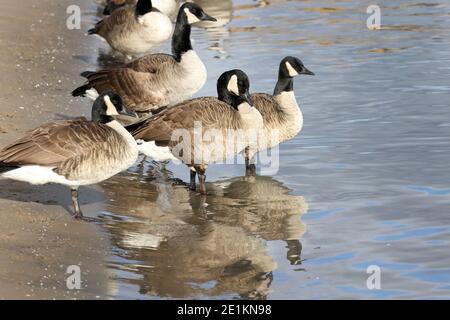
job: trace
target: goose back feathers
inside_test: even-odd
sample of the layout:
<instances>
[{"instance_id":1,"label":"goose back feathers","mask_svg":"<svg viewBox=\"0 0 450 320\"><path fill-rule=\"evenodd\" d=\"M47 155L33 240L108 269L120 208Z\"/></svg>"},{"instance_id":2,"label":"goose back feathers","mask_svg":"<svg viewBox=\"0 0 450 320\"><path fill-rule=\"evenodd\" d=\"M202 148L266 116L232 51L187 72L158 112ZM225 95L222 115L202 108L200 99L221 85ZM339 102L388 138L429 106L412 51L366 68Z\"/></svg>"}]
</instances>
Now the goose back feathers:
<instances>
[{"instance_id":1,"label":"goose back feathers","mask_svg":"<svg viewBox=\"0 0 450 320\"><path fill-rule=\"evenodd\" d=\"M249 85L247 76L241 70L231 70L220 77L218 83L218 91L220 99L211 97L193 99L167 109L149 118L137 126L129 127L135 139L147 142L152 142L159 147L168 147L171 151L180 144L180 134L188 134L182 138L188 138L189 142L183 141L183 154L177 154L179 150L175 150L174 156L189 166L204 165L227 160L241 151L246 147L245 140L248 129L257 131L263 127L261 114L250 105L251 101L248 91ZM205 135L210 135L213 141L205 142ZM189 148L190 154L186 154L186 148ZM208 158L203 158L206 150ZM152 153L147 155L152 157Z\"/></svg>"},{"instance_id":2,"label":"goose back feathers","mask_svg":"<svg viewBox=\"0 0 450 320\"><path fill-rule=\"evenodd\" d=\"M51 167L56 174L62 176L74 185L80 185L96 183L112 176L132 165L136 159L137 153L117 131L107 125L94 123L83 119L49 123L32 131L26 136L3 149L0 154L0 166L14 167L33 166L40 166ZM55 182L59 181L42 181L42 183ZM99 163L103 168L99 171Z\"/></svg>"},{"instance_id":3,"label":"goose back feathers","mask_svg":"<svg viewBox=\"0 0 450 320\"><path fill-rule=\"evenodd\" d=\"M176 12L178 1L176 0L152 0L152 5L166 15L172 17ZM114 11L124 6L129 5L135 5L137 2L137 0L107 0L106 5L103 12L104 15L110 15Z\"/></svg>"},{"instance_id":4,"label":"goose back feathers","mask_svg":"<svg viewBox=\"0 0 450 320\"><path fill-rule=\"evenodd\" d=\"M122 7L116 10L109 16L98 22L94 28L88 31L89 34L97 34L106 40L112 48L128 56L133 56L145 53L157 45L169 39L172 33L173 29L172 23L169 18L157 9L152 7L150 0L141 0L134 6L130 6Z\"/></svg>"},{"instance_id":5,"label":"goose back feathers","mask_svg":"<svg viewBox=\"0 0 450 320\"><path fill-rule=\"evenodd\" d=\"M301 130L303 126L303 116L301 111L298 106L293 92L287 92L274 97L274 96L262 93L257 93L252 95L255 107L261 114L264 120L264 128L266 137L271 137L274 130L278 131L277 137L279 141L271 141L269 138L267 147L272 147L276 145L280 142L294 138Z\"/></svg>"},{"instance_id":6,"label":"goose back feathers","mask_svg":"<svg viewBox=\"0 0 450 320\"><path fill-rule=\"evenodd\" d=\"M98 92L103 92L112 89L122 96L126 106L132 110L139 112L149 111L160 106L166 106L171 104L172 100L171 98L175 93L176 88L173 88L173 79L180 73L184 76L182 68L179 68L173 56L166 54L155 54L140 58L120 68L108 69L95 72L85 72L81 75L87 78L88 84L79 88L73 92L73 95L78 96L93 88Z\"/></svg>"},{"instance_id":7,"label":"goose back feathers","mask_svg":"<svg viewBox=\"0 0 450 320\"><path fill-rule=\"evenodd\" d=\"M192 48L190 40L191 28L190 24L201 20L213 21L214 19L206 14L200 7L191 3L186 3L181 7L178 15L176 29L172 41L172 47L173 55L161 54L156 54L143 57L122 67L109 69L96 72L85 72L81 75L87 78L88 82L71 93L75 96L89 96L93 98L106 90L113 90L120 94L129 108L135 111L144 112L149 112L160 107L171 106L190 98L205 85L207 77L206 67Z\"/></svg>"}]
</instances>

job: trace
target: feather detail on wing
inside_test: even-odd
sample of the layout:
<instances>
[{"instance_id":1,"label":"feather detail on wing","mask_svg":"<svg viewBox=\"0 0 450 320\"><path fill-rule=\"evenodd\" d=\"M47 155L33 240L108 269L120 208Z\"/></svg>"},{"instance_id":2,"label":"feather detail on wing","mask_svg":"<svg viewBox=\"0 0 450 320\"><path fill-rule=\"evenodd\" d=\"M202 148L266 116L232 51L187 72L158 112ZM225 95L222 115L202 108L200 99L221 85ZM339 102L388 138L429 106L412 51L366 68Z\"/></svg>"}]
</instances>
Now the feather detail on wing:
<instances>
[{"instance_id":1,"label":"feather detail on wing","mask_svg":"<svg viewBox=\"0 0 450 320\"><path fill-rule=\"evenodd\" d=\"M108 126L80 119L48 123L31 131L24 137L16 141L3 149L0 153L0 164L7 166L39 165L53 167L56 173L69 177L77 166L83 165L83 162L98 160L102 157L108 158L113 156L118 151L112 149L112 146L119 146L122 139L120 135Z\"/></svg>"},{"instance_id":2,"label":"feather detail on wing","mask_svg":"<svg viewBox=\"0 0 450 320\"><path fill-rule=\"evenodd\" d=\"M144 122L135 130L132 133L135 138L147 141L155 141L158 146L166 146L170 144L172 137L174 131L178 129L185 129L192 131L196 123L201 124L203 130L214 129L222 130L239 128L239 116L236 111L232 107L216 98L210 97L206 97L191 100L169 108L150 118Z\"/></svg>"},{"instance_id":3,"label":"feather detail on wing","mask_svg":"<svg viewBox=\"0 0 450 320\"><path fill-rule=\"evenodd\" d=\"M274 128L278 127L284 121L285 115L281 107L274 97L270 95L262 93L255 93L257 94L252 94L252 98L254 102L254 107L258 109L261 114L263 118L265 127L268 128Z\"/></svg>"},{"instance_id":4,"label":"feather detail on wing","mask_svg":"<svg viewBox=\"0 0 450 320\"><path fill-rule=\"evenodd\" d=\"M134 21L134 10L127 7L123 7L116 10L109 16L98 22L94 28L88 31L89 34L97 34L103 37L105 37L117 27L117 26L132 22Z\"/></svg>"},{"instance_id":5,"label":"feather detail on wing","mask_svg":"<svg viewBox=\"0 0 450 320\"><path fill-rule=\"evenodd\" d=\"M165 77L172 75L176 62L173 56L165 54L156 54L143 57L132 62L120 68L108 69L95 72L85 72L81 75L87 77L88 83L79 88L74 91L77 96L80 90L84 91L90 88L95 88L99 94L111 90L116 92L121 95L127 107L135 111L144 112L167 105L167 98L164 86Z\"/></svg>"}]
</instances>

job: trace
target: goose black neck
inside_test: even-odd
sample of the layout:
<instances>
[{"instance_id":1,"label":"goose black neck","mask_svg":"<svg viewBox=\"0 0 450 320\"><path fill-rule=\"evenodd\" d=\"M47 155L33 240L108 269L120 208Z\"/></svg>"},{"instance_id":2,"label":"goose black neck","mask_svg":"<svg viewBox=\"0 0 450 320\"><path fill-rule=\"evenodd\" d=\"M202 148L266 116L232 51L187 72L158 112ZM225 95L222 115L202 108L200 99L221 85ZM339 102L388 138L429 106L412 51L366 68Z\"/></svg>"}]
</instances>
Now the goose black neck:
<instances>
[{"instance_id":1,"label":"goose black neck","mask_svg":"<svg viewBox=\"0 0 450 320\"><path fill-rule=\"evenodd\" d=\"M152 11L152 4L151 0L139 0L136 5L136 10L135 12L137 17L142 16Z\"/></svg>"},{"instance_id":2,"label":"goose black neck","mask_svg":"<svg viewBox=\"0 0 450 320\"><path fill-rule=\"evenodd\" d=\"M113 117L107 115L101 114L93 114L92 116L92 120L93 122L103 124L107 124L115 120Z\"/></svg>"},{"instance_id":3,"label":"goose black neck","mask_svg":"<svg viewBox=\"0 0 450 320\"><path fill-rule=\"evenodd\" d=\"M172 52L177 62L180 62L183 54L193 49L192 48L190 37L191 33L191 27L188 22L187 17L184 11L181 9L178 15L172 40Z\"/></svg>"},{"instance_id":4,"label":"goose black neck","mask_svg":"<svg viewBox=\"0 0 450 320\"><path fill-rule=\"evenodd\" d=\"M91 118L92 121L96 123L106 124L114 120L114 118L105 114L103 111L103 107L100 101L101 100L96 100L92 109Z\"/></svg>"},{"instance_id":5,"label":"goose black neck","mask_svg":"<svg viewBox=\"0 0 450 320\"><path fill-rule=\"evenodd\" d=\"M226 103L232 107L237 110L238 106L242 103L245 102L241 97L234 95L230 94L228 90L224 88L222 88L218 90L218 99L221 101Z\"/></svg>"},{"instance_id":6,"label":"goose black neck","mask_svg":"<svg viewBox=\"0 0 450 320\"><path fill-rule=\"evenodd\" d=\"M293 91L293 78L289 76L286 76L281 70L278 79L278 81L275 88L274 95L278 95L282 93L283 92L289 92Z\"/></svg>"}]
</instances>

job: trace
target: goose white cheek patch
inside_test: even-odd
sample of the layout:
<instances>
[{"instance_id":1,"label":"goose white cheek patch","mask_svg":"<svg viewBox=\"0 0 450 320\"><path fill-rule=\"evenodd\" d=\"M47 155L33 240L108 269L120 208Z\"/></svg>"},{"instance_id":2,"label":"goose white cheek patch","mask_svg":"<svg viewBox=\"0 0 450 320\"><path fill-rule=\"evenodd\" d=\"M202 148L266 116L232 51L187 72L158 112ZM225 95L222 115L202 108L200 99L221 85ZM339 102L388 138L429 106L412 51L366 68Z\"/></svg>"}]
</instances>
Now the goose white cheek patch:
<instances>
[{"instance_id":1,"label":"goose white cheek patch","mask_svg":"<svg viewBox=\"0 0 450 320\"><path fill-rule=\"evenodd\" d=\"M238 84L237 76L235 75L233 75L230 79L227 86L228 91L229 91L237 95L239 95L239 91Z\"/></svg>"},{"instance_id":2,"label":"goose white cheek patch","mask_svg":"<svg viewBox=\"0 0 450 320\"><path fill-rule=\"evenodd\" d=\"M104 99L104 101L107 107L106 114L110 116L118 115L117 109L116 108L111 101L109 96L105 96Z\"/></svg>"},{"instance_id":3,"label":"goose white cheek patch","mask_svg":"<svg viewBox=\"0 0 450 320\"><path fill-rule=\"evenodd\" d=\"M289 62L286 62L286 66L288 70L290 78L291 77L293 77L298 75L298 73L292 66Z\"/></svg>"},{"instance_id":4,"label":"goose white cheek patch","mask_svg":"<svg viewBox=\"0 0 450 320\"><path fill-rule=\"evenodd\" d=\"M190 24L192 24L200 21L195 15L190 12L188 8L185 8L184 10L187 16L188 22Z\"/></svg>"}]
</instances>

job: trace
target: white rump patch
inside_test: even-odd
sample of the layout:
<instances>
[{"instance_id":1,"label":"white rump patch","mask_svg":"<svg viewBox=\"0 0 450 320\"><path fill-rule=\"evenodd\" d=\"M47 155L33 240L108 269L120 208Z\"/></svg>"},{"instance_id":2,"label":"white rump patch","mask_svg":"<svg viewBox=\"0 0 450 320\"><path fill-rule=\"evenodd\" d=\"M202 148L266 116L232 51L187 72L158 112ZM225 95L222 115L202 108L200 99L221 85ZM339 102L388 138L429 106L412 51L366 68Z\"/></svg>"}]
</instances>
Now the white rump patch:
<instances>
[{"instance_id":1,"label":"white rump patch","mask_svg":"<svg viewBox=\"0 0 450 320\"><path fill-rule=\"evenodd\" d=\"M110 116L114 116L118 115L117 109L111 101L110 97L107 95L104 96L104 101L107 107L106 114Z\"/></svg>"},{"instance_id":2,"label":"white rump patch","mask_svg":"<svg viewBox=\"0 0 450 320\"><path fill-rule=\"evenodd\" d=\"M189 9L187 8L185 8L184 11L187 16L188 22L189 24L193 24L200 21L198 17L191 13Z\"/></svg>"},{"instance_id":3,"label":"white rump patch","mask_svg":"<svg viewBox=\"0 0 450 320\"><path fill-rule=\"evenodd\" d=\"M14 170L2 174L2 177L10 179L29 183L35 185L41 185L49 183L56 183L71 186L78 186L82 184L77 181L72 181L68 180L63 176L59 175L53 171L53 167L49 167L34 165L24 166Z\"/></svg>"},{"instance_id":4,"label":"white rump patch","mask_svg":"<svg viewBox=\"0 0 450 320\"><path fill-rule=\"evenodd\" d=\"M292 66L289 62L286 62L286 66L288 70L290 78L291 77L293 77L298 75L298 73Z\"/></svg>"},{"instance_id":5,"label":"white rump patch","mask_svg":"<svg viewBox=\"0 0 450 320\"><path fill-rule=\"evenodd\" d=\"M107 42L103 37L97 34L94 34L94 36L95 36L103 42Z\"/></svg>"},{"instance_id":6,"label":"white rump patch","mask_svg":"<svg viewBox=\"0 0 450 320\"><path fill-rule=\"evenodd\" d=\"M232 92L237 95L239 96L238 80L236 75L233 75L230 79L227 87L228 91Z\"/></svg>"},{"instance_id":7,"label":"white rump patch","mask_svg":"<svg viewBox=\"0 0 450 320\"><path fill-rule=\"evenodd\" d=\"M99 94L97 90L93 88L90 89L85 92L85 96L90 99L94 101L99 97Z\"/></svg>"},{"instance_id":8,"label":"white rump patch","mask_svg":"<svg viewBox=\"0 0 450 320\"><path fill-rule=\"evenodd\" d=\"M177 164L181 163L180 160L175 157L171 152L169 148L170 147L158 147L154 141L147 142L142 140L137 140L139 152L145 155L158 162L169 161L173 161L177 163Z\"/></svg>"}]
</instances>

